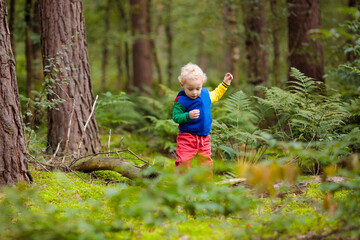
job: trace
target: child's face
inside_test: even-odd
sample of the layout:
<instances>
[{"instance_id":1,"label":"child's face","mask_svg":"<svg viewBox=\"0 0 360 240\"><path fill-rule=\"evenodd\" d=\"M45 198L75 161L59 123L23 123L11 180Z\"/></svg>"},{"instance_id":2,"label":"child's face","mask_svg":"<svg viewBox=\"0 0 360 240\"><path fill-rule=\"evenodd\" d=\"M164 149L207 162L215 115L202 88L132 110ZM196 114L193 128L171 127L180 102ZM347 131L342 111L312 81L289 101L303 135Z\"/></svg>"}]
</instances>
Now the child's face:
<instances>
[{"instance_id":1,"label":"child's face","mask_svg":"<svg viewBox=\"0 0 360 240\"><path fill-rule=\"evenodd\" d=\"M196 99L200 95L203 83L203 80L200 78L196 78L198 79L187 79L184 83L180 83L181 87L184 89L185 93L188 97L192 99Z\"/></svg>"}]
</instances>

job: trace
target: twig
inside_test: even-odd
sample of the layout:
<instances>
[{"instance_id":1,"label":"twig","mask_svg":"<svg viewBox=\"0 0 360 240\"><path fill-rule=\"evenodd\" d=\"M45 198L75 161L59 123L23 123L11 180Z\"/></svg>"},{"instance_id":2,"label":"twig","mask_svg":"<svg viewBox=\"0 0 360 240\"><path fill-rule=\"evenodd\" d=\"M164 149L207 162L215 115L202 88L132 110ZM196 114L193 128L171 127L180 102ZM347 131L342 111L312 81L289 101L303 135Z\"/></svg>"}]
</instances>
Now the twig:
<instances>
[{"instance_id":1,"label":"twig","mask_svg":"<svg viewBox=\"0 0 360 240\"><path fill-rule=\"evenodd\" d=\"M283 204L282 206L276 209L269 214L273 214L278 212L284 208L286 205L287 207L287 204Z\"/></svg>"},{"instance_id":2,"label":"twig","mask_svg":"<svg viewBox=\"0 0 360 240\"><path fill-rule=\"evenodd\" d=\"M70 132L72 123L73 112L74 114L75 102L76 102L74 98L73 103L72 111L71 113L69 122L67 134L67 138L64 151L66 152L66 149L67 151L70 136Z\"/></svg>"},{"instance_id":3,"label":"twig","mask_svg":"<svg viewBox=\"0 0 360 240\"><path fill-rule=\"evenodd\" d=\"M32 158L34 159L32 160L28 160L35 163L41 166L45 171L50 172L46 167L43 166L48 164L41 163L37 160L36 159L35 157L28 153L27 154Z\"/></svg>"},{"instance_id":4,"label":"twig","mask_svg":"<svg viewBox=\"0 0 360 240\"><path fill-rule=\"evenodd\" d=\"M108 150L110 153L110 148L111 134L111 128L109 131L108 145ZM109 157L109 154L108 155Z\"/></svg>"},{"instance_id":5,"label":"twig","mask_svg":"<svg viewBox=\"0 0 360 240\"><path fill-rule=\"evenodd\" d=\"M75 174L77 176L83 181L88 184L89 184L86 180L81 177L80 175L70 168L64 164L62 164L63 166L64 167L68 170Z\"/></svg>"},{"instance_id":6,"label":"twig","mask_svg":"<svg viewBox=\"0 0 360 240\"><path fill-rule=\"evenodd\" d=\"M57 152L59 151L60 145L62 141L63 140L60 140L57 147L55 152L52 156L51 159L46 163L51 163L53 159L55 159Z\"/></svg>"},{"instance_id":7,"label":"twig","mask_svg":"<svg viewBox=\"0 0 360 240\"><path fill-rule=\"evenodd\" d=\"M73 160L70 164L70 166L71 166L78 161L84 158L90 157L94 157L98 155L116 154L121 158L119 154L119 153L128 152L129 152L137 158L137 159L142 161L147 164L152 166L152 164L141 158L129 149L125 149L127 150L123 150L108 152L101 152L88 155L80 157L77 157L79 158Z\"/></svg>"},{"instance_id":8,"label":"twig","mask_svg":"<svg viewBox=\"0 0 360 240\"><path fill-rule=\"evenodd\" d=\"M98 98L98 95L97 95L93 104L91 113L90 114L84 127L82 135L80 141L78 149L78 158L80 155L80 148L81 150L83 140L86 130L87 127L94 112L96 103Z\"/></svg>"},{"instance_id":9,"label":"twig","mask_svg":"<svg viewBox=\"0 0 360 240\"><path fill-rule=\"evenodd\" d=\"M149 165L153 165L148 162L144 160L137 155L129 149L127 149L123 151L127 151L134 155L137 159L138 157L138 160L140 160L144 162Z\"/></svg>"}]
</instances>

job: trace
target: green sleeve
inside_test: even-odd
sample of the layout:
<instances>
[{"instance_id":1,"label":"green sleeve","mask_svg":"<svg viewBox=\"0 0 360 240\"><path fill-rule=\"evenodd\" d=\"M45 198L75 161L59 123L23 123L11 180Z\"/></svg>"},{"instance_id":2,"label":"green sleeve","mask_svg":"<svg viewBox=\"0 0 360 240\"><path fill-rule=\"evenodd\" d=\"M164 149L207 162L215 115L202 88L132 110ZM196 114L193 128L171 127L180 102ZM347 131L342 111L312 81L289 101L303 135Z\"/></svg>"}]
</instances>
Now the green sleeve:
<instances>
[{"instance_id":1,"label":"green sleeve","mask_svg":"<svg viewBox=\"0 0 360 240\"><path fill-rule=\"evenodd\" d=\"M189 112L185 112L185 108L179 102L175 102L173 108L173 118L174 122L175 122L179 124L183 124L191 120L190 117Z\"/></svg>"}]
</instances>

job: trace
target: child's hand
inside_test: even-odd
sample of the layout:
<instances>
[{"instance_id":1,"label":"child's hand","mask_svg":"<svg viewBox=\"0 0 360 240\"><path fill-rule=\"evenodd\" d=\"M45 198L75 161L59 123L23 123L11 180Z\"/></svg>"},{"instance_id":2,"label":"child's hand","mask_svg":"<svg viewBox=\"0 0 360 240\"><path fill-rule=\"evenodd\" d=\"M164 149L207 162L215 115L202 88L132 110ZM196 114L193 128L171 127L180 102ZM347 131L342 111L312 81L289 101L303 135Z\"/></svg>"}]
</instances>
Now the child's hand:
<instances>
[{"instance_id":1,"label":"child's hand","mask_svg":"<svg viewBox=\"0 0 360 240\"><path fill-rule=\"evenodd\" d=\"M230 85L233 78L232 74L231 73L227 73L224 78L224 81L228 84Z\"/></svg>"},{"instance_id":2,"label":"child's hand","mask_svg":"<svg viewBox=\"0 0 360 240\"><path fill-rule=\"evenodd\" d=\"M191 119L195 119L199 118L200 114L200 111L197 109L195 109L189 112L189 114Z\"/></svg>"}]
</instances>

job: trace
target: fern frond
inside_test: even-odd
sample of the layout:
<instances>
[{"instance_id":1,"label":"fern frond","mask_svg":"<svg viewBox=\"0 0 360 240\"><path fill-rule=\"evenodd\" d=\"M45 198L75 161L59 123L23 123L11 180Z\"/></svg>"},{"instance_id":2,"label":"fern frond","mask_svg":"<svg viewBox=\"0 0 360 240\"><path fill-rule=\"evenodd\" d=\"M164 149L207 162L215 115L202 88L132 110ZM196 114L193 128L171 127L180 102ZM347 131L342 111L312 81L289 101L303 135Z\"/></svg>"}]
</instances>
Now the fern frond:
<instances>
[{"instance_id":1,"label":"fern frond","mask_svg":"<svg viewBox=\"0 0 360 240\"><path fill-rule=\"evenodd\" d=\"M226 103L225 105L226 109L230 112L235 112L246 111L250 109L252 103L248 96L242 91L241 90L237 92L236 92L231 95L226 99Z\"/></svg>"},{"instance_id":2,"label":"fern frond","mask_svg":"<svg viewBox=\"0 0 360 240\"><path fill-rule=\"evenodd\" d=\"M320 88L319 84L313 79L304 75L304 74L297 69L293 67L292 67L290 71L290 76L294 78L289 80L289 86L288 88L290 91L302 94L310 94L314 92L315 90L319 90Z\"/></svg>"}]
</instances>

